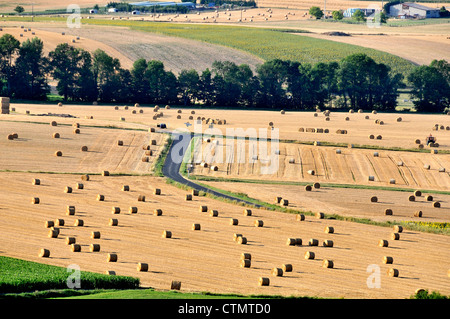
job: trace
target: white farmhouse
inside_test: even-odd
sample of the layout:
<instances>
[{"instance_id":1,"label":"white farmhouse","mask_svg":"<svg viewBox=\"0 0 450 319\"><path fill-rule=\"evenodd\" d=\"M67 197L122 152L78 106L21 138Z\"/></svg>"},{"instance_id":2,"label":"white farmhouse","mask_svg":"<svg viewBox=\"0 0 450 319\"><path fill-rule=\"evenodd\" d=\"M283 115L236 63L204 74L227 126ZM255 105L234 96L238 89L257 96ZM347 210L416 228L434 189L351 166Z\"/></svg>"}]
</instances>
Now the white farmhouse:
<instances>
[{"instance_id":1,"label":"white farmhouse","mask_svg":"<svg viewBox=\"0 0 450 319\"><path fill-rule=\"evenodd\" d=\"M389 10L389 16L401 18L437 18L440 16L438 8L432 8L421 5L414 3L406 2L401 4L392 5Z\"/></svg>"}]
</instances>

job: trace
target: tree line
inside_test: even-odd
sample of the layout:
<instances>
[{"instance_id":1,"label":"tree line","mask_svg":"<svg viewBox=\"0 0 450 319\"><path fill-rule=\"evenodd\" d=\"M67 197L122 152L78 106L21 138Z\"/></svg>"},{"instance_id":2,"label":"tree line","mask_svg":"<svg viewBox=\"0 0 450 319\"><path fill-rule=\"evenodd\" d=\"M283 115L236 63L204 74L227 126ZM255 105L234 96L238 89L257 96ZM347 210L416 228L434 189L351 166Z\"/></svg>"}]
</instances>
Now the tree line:
<instances>
[{"instance_id":1,"label":"tree line","mask_svg":"<svg viewBox=\"0 0 450 319\"><path fill-rule=\"evenodd\" d=\"M390 67L382 63L378 63L365 54L353 54L337 62L304 64L295 61L271 60L258 65L254 70L247 64L238 65L229 61L215 61L211 67L199 72L194 69L183 70L177 75L165 69L162 61L137 59L131 69L122 68L119 60L98 49L92 53L65 43L60 44L45 57L43 51L43 41L36 37L21 43L10 34L6 34L0 38L0 95L18 99L46 101L50 91L49 82L55 80L58 93L65 101L86 102L192 105L275 109L306 110L330 107L388 111L396 109L399 89L405 87L405 82L411 86L410 94L416 109L425 112L442 112L450 106L450 65L446 60L434 61L428 66L418 66L404 79L401 74L391 72Z\"/></svg>"}]
</instances>

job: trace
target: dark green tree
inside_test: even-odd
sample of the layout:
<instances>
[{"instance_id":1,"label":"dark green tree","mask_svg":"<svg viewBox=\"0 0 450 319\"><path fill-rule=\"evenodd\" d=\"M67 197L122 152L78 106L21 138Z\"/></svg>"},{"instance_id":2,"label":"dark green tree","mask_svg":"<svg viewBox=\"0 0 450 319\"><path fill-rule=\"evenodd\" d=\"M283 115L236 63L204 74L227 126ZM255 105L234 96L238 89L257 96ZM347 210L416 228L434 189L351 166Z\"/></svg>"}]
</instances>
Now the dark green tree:
<instances>
[{"instance_id":1,"label":"dark green tree","mask_svg":"<svg viewBox=\"0 0 450 319\"><path fill-rule=\"evenodd\" d=\"M332 12L332 16L334 20L342 20L344 16L343 17L343 13L342 10L336 10Z\"/></svg>"},{"instance_id":2,"label":"dark green tree","mask_svg":"<svg viewBox=\"0 0 450 319\"><path fill-rule=\"evenodd\" d=\"M198 97L200 78L198 73L194 68L189 70L182 70L178 77L178 83L182 101L184 105L189 105L195 103Z\"/></svg>"},{"instance_id":3,"label":"dark green tree","mask_svg":"<svg viewBox=\"0 0 450 319\"><path fill-rule=\"evenodd\" d=\"M321 19L322 18L324 14L322 10L318 7L316 6L312 6L309 10L309 14L313 16L317 19Z\"/></svg>"},{"instance_id":4,"label":"dark green tree","mask_svg":"<svg viewBox=\"0 0 450 319\"><path fill-rule=\"evenodd\" d=\"M10 34L4 34L0 39L0 93L4 96L11 96L11 84L14 73L15 68L13 62L13 56L17 53L20 46L20 42Z\"/></svg>"},{"instance_id":5,"label":"dark green tree","mask_svg":"<svg viewBox=\"0 0 450 319\"><path fill-rule=\"evenodd\" d=\"M110 102L114 101L115 91L121 85L117 76L120 68L120 61L116 58L111 57L107 53L100 49L97 49L93 54L93 74L96 84L96 88L98 92L98 99L104 102Z\"/></svg>"},{"instance_id":6,"label":"dark green tree","mask_svg":"<svg viewBox=\"0 0 450 319\"><path fill-rule=\"evenodd\" d=\"M352 19L359 22L363 22L367 20L366 19L363 12L360 10L356 10L353 14L352 18L354 18Z\"/></svg>"}]
</instances>

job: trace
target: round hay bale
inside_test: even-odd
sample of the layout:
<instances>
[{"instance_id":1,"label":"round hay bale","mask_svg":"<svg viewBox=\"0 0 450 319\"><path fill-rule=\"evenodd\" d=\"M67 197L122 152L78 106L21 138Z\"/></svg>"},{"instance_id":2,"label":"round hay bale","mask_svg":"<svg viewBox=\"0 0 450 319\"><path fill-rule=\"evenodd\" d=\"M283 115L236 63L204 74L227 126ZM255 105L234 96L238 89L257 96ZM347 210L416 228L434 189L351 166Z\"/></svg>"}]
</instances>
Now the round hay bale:
<instances>
[{"instance_id":1,"label":"round hay bale","mask_svg":"<svg viewBox=\"0 0 450 319\"><path fill-rule=\"evenodd\" d=\"M416 139L415 142L415 144L421 144L421 143L420 139Z\"/></svg>"},{"instance_id":2,"label":"round hay bale","mask_svg":"<svg viewBox=\"0 0 450 319\"><path fill-rule=\"evenodd\" d=\"M90 252L99 252L100 250L100 244L90 244Z\"/></svg>"},{"instance_id":3,"label":"round hay bale","mask_svg":"<svg viewBox=\"0 0 450 319\"><path fill-rule=\"evenodd\" d=\"M415 196L419 197L422 196L422 192L420 190L416 190L414 193L414 197Z\"/></svg>"},{"instance_id":4,"label":"round hay bale","mask_svg":"<svg viewBox=\"0 0 450 319\"><path fill-rule=\"evenodd\" d=\"M323 247L333 247L334 244L332 240L325 240L323 243Z\"/></svg>"},{"instance_id":5,"label":"round hay bale","mask_svg":"<svg viewBox=\"0 0 450 319\"><path fill-rule=\"evenodd\" d=\"M281 114L285 114L285 111L283 110L280 111Z\"/></svg>"},{"instance_id":6,"label":"round hay bale","mask_svg":"<svg viewBox=\"0 0 450 319\"><path fill-rule=\"evenodd\" d=\"M147 263L143 263L139 262L137 265L137 271L142 272L147 272L149 267L148 268L148 264Z\"/></svg>"},{"instance_id":7,"label":"round hay bale","mask_svg":"<svg viewBox=\"0 0 450 319\"><path fill-rule=\"evenodd\" d=\"M378 200L377 196L372 196L370 201L373 202L377 202Z\"/></svg>"},{"instance_id":8,"label":"round hay bale","mask_svg":"<svg viewBox=\"0 0 450 319\"><path fill-rule=\"evenodd\" d=\"M110 176L110 175L109 171L104 170L103 172L102 170L102 176Z\"/></svg>"},{"instance_id":9,"label":"round hay bale","mask_svg":"<svg viewBox=\"0 0 450 319\"><path fill-rule=\"evenodd\" d=\"M129 211L127 211L131 214L136 214L138 212L138 208L134 206L130 206L129 209Z\"/></svg>"},{"instance_id":10,"label":"round hay bale","mask_svg":"<svg viewBox=\"0 0 450 319\"><path fill-rule=\"evenodd\" d=\"M230 220L230 225L238 225L238 219L232 218Z\"/></svg>"},{"instance_id":11,"label":"round hay bale","mask_svg":"<svg viewBox=\"0 0 450 319\"><path fill-rule=\"evenodd\" d=\"M369 134L369 139L375 139L375 137L372 133L370 136Z\"/></svg>"},{"instance_id":12,"label":"round hay bale","mask_svg":"<svg viewBox=\"0 0 450 319\"><path fill-rule=\"evenodd\" d=\"M291 272L293 271L293 267L292 264L283 264L282 267L283 272Z\"/></svg>"},{"instance_id":13,"label":"round hay bale","mask_svg":"<svg viewBox=\"0 0 450 319\"><path fill-rule=\"evenodd\" d=\"M82 183L76 183L76 189L84 189L84 184Z\"/></svg>"},{"instance_id":14,"label":"round hay bale","mask_svg":"<svg viewBox=\"0 0 450 319\"><path fill-rule=\"evenodd\" d=\"M375 180L374 176L368 176L368 181L374 181Z\"/></svg>"},{"instance_id":15,"label":"round hay bale","mask_svg":"<svg viewBox=\"0 0 450 319\"><path fill-rule=\"evenodd\" d=\"M145 202L145 195L139 195L138 197L138 201Z\"/></svg>"},{"instance_id":16,"label":"round hay bale","mask_svg":"<svg viewBox=\"0 0 450 319\"><path fill-rule=\"evenodd\" d=\"M394 232L401 233L403 231L403 227L400 225L394 225L393 228Z\"/></svg>"},{"instance_id":17,"label":"round hay bale","mask_svg":"<svg viewBox=\"0 0 450 319\"><path fill-rule=\"evenodd\" d=\"M415 196L414 195L410 195L408 198L409 201L415 201Z\"/></svg>"},{"instance_id":18,"label":"round hay bale","mask_svg":"<svg viewBox=\"0 0 450 319\"><path fill-rule=\"evenodd\" d=\"M117 254L113 253L108 253L107 258L107 262L117 262L118 258Z\"/></svg>"},{"instance_id":19,"label":"round hay bale","mask_svg":"<svg viewBox=\"0 0 450 319\"><path fill-rule=\"evenodd\" d=\"M130 191L130 189L129 185L123 185L121 190L124 191Z\"/></svg>"},{"instance_id":20,"label":"round hay bale","mask_svg":"<svg viewBox=\"0 0 450 319\"><path fill-rule=\"evenodd\" d=\"M288 206L289 205L289 201L287 199L283 199L282 201L282 205L284 206Z\"/></svg>"},{"instance_id":21,"label":"round hay bale","mask_svg":"<svg viewBox=\"0 0 450 319\"><path fill-rule=\"evenodd\" d=\"M56 227L57 226L64 226L65 222L65 220L63 219L55 219L54 223Z\"/></svg>"},{"instance_id":22,"label":"round hay bale","mask_svg":"<svg viewBox=\"0 0 450 319\"><path fill-rule=\"evenodd\" d=\"M149 157L145 156L144 157L143 156L141 160L143 161L141 162L149 162Z\"/></svg>"},{"instance_id":23,"label":"round hay bale","mask_svg":"<svg viewBox=\"0 0 450 319\"><path fill-rule=\"evenodd\" d=\"M304 221L305 219L305 215L303 214L297 214L296 216L296 220L299 221Z\"/></svg>"},{"instance_id":24,"label":"round hay bale","mask_svg":"<svg viewBox=\"0 0 450 319\"><path fill-rule=\"evenodd\" d=\"M322 267L325 268L333 268L334 266L334 264L332 260L324 259L322 263Z\"/></svg>"},{"instance_id":25,"label":"round hay bale","mask_svg":"<svg viewBox=\"0 0 450 319\"><path fill-rule=\"evenodd\" d=\"M349 121L350 119L351 118L347 117L346 116L345 121Z\"/></svg>"},{"instance_id":26,"label":"round hay bale","mask_svg":"<svg viewBox=\"0 0 450 319\"><path fill-rule=\"evenodd\" d=\"M310 185L306 185L305 187L305 191L312 191L312 186Z\"/></svg>"},{"instance_id":27,"label":"round hay bale","mask_svg":"<svg viewBox=\"0 0 450 319\"><path fill-rule=\"evenodd\" d=\"M185 197L186 202L187 201L191 201L192 199L192 194L186 194Z\"/></svg>"},{"instance_id":28,"label":"round hay bale","mask_svg":"<svg viewBox=\"0 0 450 319\"><path fill-rule=\"evenodd\" d=\"M167 230L164 230L162 234L162 237L165 238L171 238L172 236L172 232Z\"/></svg>"},{"instance_id":29,"label":"round hay bale","mask_svg":"<svg viewBox=\"0 0 450 319\"><path fill-rule=\"evenodd\" d=\"M82 174L81 179L84 181L89 181L90 180L90 176L87 174L83 175Z\"/></svg>"},{"instance_id":30,"label":"round hay bale","mask_svg":"<svg viewBox=\"0 0 450 319\"><path fill-rule=\"evenodd\" d=\"M392 268L391 267L388 271L388 276L391 277L398 277L399 273L398 269Z\"/></svg>"},{"instance_id":31,"label":"round hay bale","mask_svg":"<svg viewBox=\"0 0 450 319\"><path fill-rule=\"evenodd\" d=\"M378 246L381 247L388 247L388 241L386 240L379 240Z\"/></svg>"},{"instance_id":32,"label":"round hay bale","mask_svg":"<svg viewBox=\"0 0 450 319\"><path fill-rule=\"evenodd\" d=\"M75 206L70 205L68 206L67 206L66 210L66 214L70 216L73 215L75 215Z\"/></svg>"},{"instance_id":33,"label":"round hay bale","mask_svg":"<svg viewBox=\"0 0 450 319\"><path fill-rule=\"evenodd\" d=\"M309 170L306 172L310 175L315 175L315 171L313 170Z\"/></svg>"},{"instance_id":34,"label":"round hay bale","mask_svg":"<svg viewBox=\"0 0 450 319\"><path fill-rule=\"evenodd\" d=\"M402 120L401 116L400 118L399 116L396 120L398 121L396 122L401 122Z\"/></svg>"},{"instance_id":35,"label":"round hay bale","mask_svg":"<svg viewBox=\"0 0 450 319\"><path fill-rule=\"evenodd\" d=\"M393 215L393 213L392 209L385 209L385 215Z\"/></svg>"},{"instance_id":36,"label":"round hay bale","mask_svg":"<svg viewBox=\"0 0 450 319\"><path fill-rule=\"evenodd\" d=\"M49 230L48 237L51 238L57 238L59 233L60 232L54 229L51 230Z\"/></svg>"},{"instance_id":37,"label":"round hay bale","mask_svg":"<svg viewBox=\"0 0 450 319\"><path fill-rule=\"evenodd\" d=\"M76 238L74 237L66 237L65 241L66 245L71 245L75 243L76 242Z\"/></svg>"},{"instance_id":38,"label":"round hay bale","mask_svg":"<svg viewBox=\"0 0 450 319\"><path fill-rule=\"evenodd\" d=\"M393 262L393 257L389 256L384 256L383 259L383 263L386 264L392 264Z\"/></svg>"},{"instance_id":39,"label":"round hay bale","mask_svg":"<svg viewBox=\"0 0 450 319\"><path fill-rule=\"evenodd\" d=\"M251 260L251 254L249 253L241 253L240 258L242 259L240 260L245 259Z\"/></svg>"},{"instance_id":40,"label":"round hay bale","mask_svg":"<svg viewBox=\"0 0 450 319\"><path fill-rule=\"evenodd\" d=\"M313 238L309 240L308 245L311 246L318 246L319 241L317 239L313 239Z\"/></svg>"},{"instance_id":41,"label":"round hay bale","mask_svg":"<svg viewBox=\"0 0 450 319\"><path fill-rule=\"evenodd\" d=\"M434 203L433 201L433 207L438 208L442 207L441 206L440 202L439 201L435 201Z\"/></svg>"},{"instance_id":42,"label":"round hay bale","mask_svg":"<svg viewBox=\"0 0 450 319\"><path fill-rule=\"evenodd\" d=\"M334 227L330 226L329 226L325 227L325 228L324 232L327 233L334 233Z\"/></svg>"},{"instance_id":43,"label":"round hay bale","mask_svg":"<svg viewBox=\"0 0 450 319\"><path fill-rule=\"evenodd\" d=\"M195 196L199 196L199 191L195 189L192 190L192 195Z\"/></svg>"},{"instance_id":44,"label":"round hay bale","mask_svg":"<svg viewBox=\"0 0 450 319\"><path fill-rule=\"evenodd\" d=\"M271 274L274 276L282 276L283 274L283 270L280 268L275 267L271 270Z\"/></svg>"},{"instance_id":45,"label":"round hay bale","mask_svg":"<svg viewBox=\"0 0 450 319\"><path fill-rule=\"evenodd\" d=\"M81 252L81 245L77 244L71 244L71 248L72 252Z\"/></svg>"},{"instance_id":46,"label":"round hay bale","mask_svg":"<svg viewBox=\"0 0 450 319\"><path fill-rule=\"evenodd\" d=\"M207 206L203 205L201 205L199 209L201 213L202 212L207 212L208 209Z\"/></svg>"},{"instance_id":47,"label":"round hay bale","mask_svg":"<svg viewBox=\"0 0 450 319\"><path fill-rule=\"evenodd\" d=\"M72 187L66 186L64 190L65 193L72 193Z\"/></svg>"},{"instance_id":48,"label":"round hay bale","mask_svg":"<svg viewBox=\"0 0 450 319\"><path fill-rule=\"evenodd\" d=\"M377 135L376 139L379 140L383 139L382 138L382 136L381 135Z\"/></svg>"},{"instance_id":49,"label":"round hay bale","mask_svg":"<svg viewBox=\"0 0 450 319\"><path fill-rule=\"evenodd\" d=\"M424 147L424 145L423 144L419 144L418 147L419 149L423 149Z\"/></svg>"},{"instance_id":50,"label":"round hay bale","mask_svg":"<svg viewBox=\"0 0 450 319\"><path fill-rule=\"evenodd\" d=\"M84 221L80 219L76 219L74 223L74 226L80 227L84 226Z\"/></svg>"},{"instance_id":51,"label":"round hay bale","mask_svg":"<svg viewBox=\"0 0 450 319\"><path fill-rule=\"evenodd\" d=\"M394 240L399 240L400 238L400 237L399 233L393 232L395 233L391 233L391 239Z\"/></svg>"},{"instance_id":52,"label":"round hay bale","mask_svg":"<svg viewBox=\"0 0 450 319\"><path fill-rule=\"evenodd\" d=\"M256 227L263 227L264 223L263 224L263 220L255 220L254 225Z\"/></svg>"},{"instance_id":53,"label":"round hay bale","mask_svg":"<svg viewBox=\"0 0 450 319\"><path fill-rule=\"evenodd\" d=\"M234 233L233 236L233 240L236 241L237 241L238 237L242 237L242 234L236 233Z\"/></svg>"},{"instance_id":54,"label":"round hay bale","mask_svg":"<svg viewBox=\"0 0 450 319\"><path fill-rule=\"evenodd\" d=\"M247 244L247 238L242 236L238 236L240 237L237 237L236 242L239 244Z\"/></svg>"},{"instance_id":55,"label":"round hay bale","mask_svg":"<svg viewBox=\"0 0 450 319\"><path fill-rule=\"evenodd\" d=\"M218 215L218 211L214 209L211 209L209 215L209 216L213 217L217 217Z\"/></svg>"},{"instance_id":56,"label":"round hay bale","mask_svg":"<svg viewBox=\"0 0 450 319\"><path fill-rule=\"evenodd\" d=\"M201 229L201 225L197 223L193 223L195 224L192 224L192 230L200 230Z\"/></svg>"},{"instance_id":57,"label":"round hay bale","mask_svg":"<svg viewBox=\"0 0 450 319\"><path fill-rule=\"evenodd\" d=\"M109 226L118 226L118 219L109 219Z\"/></svg>"},{"instance_id":58,"label":"round hay bale","mask_svg":"<svg viewBox=\"0 0 450 319\"><path fill-rule=\"evenodd\" d=\"M389 183L391 184L395 184L396 183L395 179L390 179Z\"/></svg>"},{"instance_id":59,"label":"round hay bale","mask_svg":"<svg viewBox=\"0 0 450 319\"><path fill-rule=\"evenodd\" d=\"M261 286L269 286L270 282L269 278L265 277L259 277L258 280L258 285Z\"/></svg>"},{"instance_id":60,"label":"round hay bale","mask_svg":"<svg viewBox=\"0 0 450 319\"><path fill-rule=\"evenodd\" d=\"M40 199L37 197L32 197L31 203L34 204L39 204L40 203Z\"/></svg>"},{"instance_id":61,"label":"round hay bale","mask_svg":"<svg viewBox=\"0 0 450 319\"><path fill-rule=\"evenodd\" d=\"M161 189L157 188L155 188L153 194L156 195L161 195Z\"/></svg>"},{"instance_id":62,"label":"round hay bale","mask_svg":"<svg viewBox=\"0 0 450 319\"><path fill-rule=\"evenodd\" d=\"M307 259L314 259L315 257L315 253L311 251L307 251L306 253L305 251L304 258Z\"/></svg>"},{"instance_id":63,"label":"round hay bale","mask_svg":"<svg viewBox=\"0 0 450 319\"><path fill-rule=\"evenodd\" d=\"M34 178L33 177L32 184L35 185L40 185L40 179Z\"/></svg>"},{"instance_id":64,"label":"round hay bale","mask_svg":"<svg viewBox=\"0 0 450 319\"><path fill-rule=\"evenodd\" d=\"M112 214L120 214L120 207L112 207Z\"/></svg>"},{"instance_id":65,"label":"round hay bale","mask_svg":"<svg viewBox=\"0 0 450 319\"><path fill-rule=\"evenodd\" d=\"M320 189L320 183L319 182L315 182L313 185L314 188L316 189Z\"/></svg>"},{"instance_id":66,"label":"round hay bale","mask_svg":"<svg viewBox=\"0 0 450 319\"><path fill-rule=\"evenodd\" d=\"M428 195L425 197L426 201L433 201L433 196L432 195Z\"/></svg>"},{"instance_id":67,"label":"round hay bale","mask_svg":"<svg viewBox=\"0 0 450 319\"><path fill-rule=\"evenodd\" d=\"M49 124L52 126L57 126L57 122L55 121L53 121Z\"/></svg>"},{"instance_id":68,"label":"round hay bale","mask_svg":"<svg viewBox=\"0 0 450 319\"><path fill-rule=\"evenodd\" d=\"M8 134L7 137L8 140L14 140L14 138L13 134Z\"/></svg>"},{"instance_id":69,"label":"round hay bale","mask_svg":"<svg viewBox=\"0 0 450 319\"><path fill-rule=\"evenodd\" d=\"M52 137L55 138L60 138L60 134L56 132L52 134Z\"/></svg>"},{"instance_id":70,"label":"round hay bale","mask_svg":"<svg viewBox=\"0 0 450 319\"><path fill-rule=\"evenodd\" d=\"M320 212L319 212L315 214L316 218L319 219L324 219L324 213Z\"/></svg>"},{"instance_id":71,"label":"round hay bale","mask_svg":"<svg viewBox=\"0 0 450 319\"><path fill-rule=\"evenodd\" d=\"M177 115L177 119L181 119L181 115Z\"/></svg>"},{"instance_id":72,"label":"round hay bale","mask_svg":"<svg viewBox=\"0 0 450 319\"><path fill-rule=\"evenodd\" d=\"M80 134L80 130L81 129L77 128L73 130L73 133L76 134Z\"/></svg>"},{"instance_id":73,"label":"round hay bale","mask_svg":"<svg viewBox=\"0 0 450 319\"><path fill-rule=\"evenodd\" d=\"M105 196L101 194L98 194L96 198L97 201L104 201L105 200Z\"/></svg>"},{"instance_id":74,"label":"round hay bale","mask_svg":"<svg viewBox=\"0 0 450 319\"><path fill-rule=\"evenodd\" d=\"M336 149L336 154L341 154L341 150L340 149Z\"/></svg>"},{"instance_id":75,"label":"round hay bale","mask_svg":"<svg viewBox=\"0 0 450 319\"><path fill-rule=\"evenodd\" d=\"M153 215L157 216L161 216L163 212L162 209L154 209L153 214Z\"/></svg>"},{"instance_id":76,"label":"round hay bale","mask_svg":"<svg viewBox=\"0 0 450 319\"><path fill-rule=\"evenodd\" d=\"M418 210L419 211L415 211L413 216L416 217L422 217L422 211Z\"/></svg>"},{"instance_id":77,"label":"round hay bale","mask_svg":"<svg viewBox=\"0 0 450 319\"><path fill-rule=\"evenodd\" d=\"M55 154L55 156L60 157L62 156L62 152L60 151L56 151Z\"/></svg>"},{"instance_id":78,"label":"round hay bale","mask_svg":"<svg viewBox=\"0 0 450 319\"><path fill-rule=\"evenodd\" d=\"M286 242L286 245L291 246L292 246L296 245L297 241L296 242L296 238L288 238Z\"/></svg>"},{"instance_id":79,"label":"round hay bale","mask_svg":"<svg viewBox=\"0 0 450 319\"><path fill-rule=\"evenodd\" d=\"M240 262L240 267L243 268L250 268L251 266L251 260L249 259L241 259Z\"/></svg>"},{"instance_id":80,"label":"round hay bale","mask_svg":"<svg viewBox=\"0 0 450 319\"><path fill-rule=\"evenodd\" d=\"M252 214L252 210L250 209L244 209L243 212L244 216L251 216Z\"/></svg>"},{"instance_id":81,"label":"round hay bale","mask_svg":"<svg viewBox=\"0 0 450 319\"><path fill-rule=\"evenodd\" d=\"M50 250L42 248L41 248L39 252L38 256L42 258L46 258L50 257Z\"/></svg>"}]
</instances>

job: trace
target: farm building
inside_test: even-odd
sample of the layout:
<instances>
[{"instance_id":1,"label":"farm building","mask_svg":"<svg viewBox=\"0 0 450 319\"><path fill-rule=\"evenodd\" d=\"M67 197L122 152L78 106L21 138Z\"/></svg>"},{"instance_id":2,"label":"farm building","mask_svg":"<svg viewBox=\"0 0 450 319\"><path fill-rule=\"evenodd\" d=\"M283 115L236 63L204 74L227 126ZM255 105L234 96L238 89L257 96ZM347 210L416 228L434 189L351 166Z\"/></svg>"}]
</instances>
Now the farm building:
<instances>
[{"instance_id":1,"label":"farm building","mask_svg":"<svg viewBox=\"0 0 450 319\"><path fill-rule=\"evenodd\" d=\"M108 13L117 13L118 11L118 9L114 8L109 8L108 11Z\"/></svg>"},{"instance_id":2,"label":"farm building","mask_svg":"<svg viewBox=\"0 0 450 319\"><path fill-rule=\"evenodd\" d=\"M346 9L343 13L344 17L351 18L355 12L359 10L360 11L364 13L364 16L368 16L375 13L376 9L372 8L360 9L362 8L348 8L350 9Z\"/></svg>"},{"instance_id":3,"label":"farm building","mask_svg":"<svg viewBox=\"0 0 450 319\"><path fill-rule=\"evenodd\" d=\"M406 2L408 3L402 3L391 6L389 10L389 16L403 18L439 18L440 14L438 8L432 8L421 5L414 3Z\"/></svg>"},{"instance_id":4,"label":"farm building","mask_svg":"<svg viewBox=\"0 0 450 319\"><path fill-rule=\"evenodd\" d=\"M195 9L196 7L194 3L192 2L156 2L145 1L141 2L129 3L131 4L129 5L146 7L161 6L161 7L168 6L176 6L187 7L191 9Z\"/></svg>"}]
</instances>

